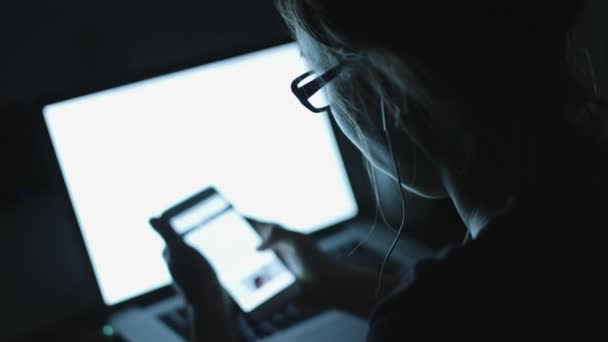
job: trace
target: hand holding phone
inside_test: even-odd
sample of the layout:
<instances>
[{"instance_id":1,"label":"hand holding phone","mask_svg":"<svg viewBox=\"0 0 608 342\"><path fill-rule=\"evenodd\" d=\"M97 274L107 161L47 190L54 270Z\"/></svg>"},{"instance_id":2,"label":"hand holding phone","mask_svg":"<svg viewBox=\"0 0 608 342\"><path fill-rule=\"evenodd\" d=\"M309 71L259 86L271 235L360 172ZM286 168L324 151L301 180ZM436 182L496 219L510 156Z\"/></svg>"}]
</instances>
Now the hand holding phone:
<instances>
[{"instance_id":1,"label":"hand holding phone","mask_svg":"<svg viewBox=\"0 0 608 342\"><path fill-rule=\"evenodd\" d=\"M173 230L168 222L162 218L152 218L150 223L166 242L167 246L163 253L176 287L183 295L192 308L191 315L192 328L191 333L191 341L237 341L234 317L234 305L220 284L213 269L207 260L197 250L185 243L177 233Z\"/></svg>"},{"instance_id":2,"label":"hand holding phone","mask_svg":"<svg viewBox=\"0 0 608 342\"><path fill-rule=\"evenodd\" d=\"M152 226L163 238L168 246L162 252L176 286L183 295L188 303L195 305L209 305L209 301L224 296L224 292L211 265L198 251L184 242L178 234L174 231L166 220L154 218L149 221Z\"/></svg>"},{"instance_id":3,"label":"hand holding phone","mask_svg":"<svg viewBox=\"0 0 608 342\"><path fill-rule=\"evenodd\" d=\"M188 269L178 270L174 276L177 283L200 271L204 274L204 278L209 278L217 273L216 283L221 284L242 310L255 318L263 316L276 305L295 295L298 291L298 283L294 274L287 268L273 251L258 251L257 247L263 242L261 238L248 221L237 212L228 201L213 188L209 188L164 212L160 220L152 224L168 243L169 259L173 250L172 245L177 246L187 244L189 256L195 252L208 264L204 267L199 263L200 270ZM195 289L183 289L186 293ZM161 226L158 222L165 222Z\"/></svg>"}]
</instances>

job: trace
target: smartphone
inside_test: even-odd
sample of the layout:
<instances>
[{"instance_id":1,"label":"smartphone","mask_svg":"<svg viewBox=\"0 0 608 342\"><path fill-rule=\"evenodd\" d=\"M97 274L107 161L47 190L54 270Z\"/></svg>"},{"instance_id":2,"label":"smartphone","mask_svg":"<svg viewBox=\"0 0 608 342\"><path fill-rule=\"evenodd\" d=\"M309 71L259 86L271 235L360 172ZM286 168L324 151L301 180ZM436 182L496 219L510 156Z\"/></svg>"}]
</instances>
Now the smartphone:
<instances>
[{"instance_id":1,"label":"smartphone","mask_svg":"<svg viewBox=\"0 0 608 342\"><path fill-rule=\"evenodd\" d=\"M242 311L248 314L255 319L261 319L280 305L297 295L299 291L299 284L295 276L285 265L274 251L257 251L256 247L261 244L262 238L249 222L214 188L210 187L167 210L161 216L183 240L205 256L216 272L220 282Z\"/></svg>"}]
</instances>

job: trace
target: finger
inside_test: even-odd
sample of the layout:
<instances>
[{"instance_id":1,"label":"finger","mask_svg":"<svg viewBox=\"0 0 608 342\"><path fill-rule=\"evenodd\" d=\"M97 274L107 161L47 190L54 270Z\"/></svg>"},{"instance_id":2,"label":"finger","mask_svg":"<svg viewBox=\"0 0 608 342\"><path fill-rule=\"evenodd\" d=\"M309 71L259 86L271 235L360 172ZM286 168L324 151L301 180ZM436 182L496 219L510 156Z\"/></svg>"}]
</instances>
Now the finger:
<instances>
[{"instance_id":1,"label":"finger","mask_svg":"<svg viewBox=\"0 0 608 342\"><path fill-rule=\"evenodd\" d=\"M244 216L244 217L258 233L262 232L259 230L263 230L266 226L271 226L275 224L266 221L262 221L248 216Z\"/></svg>"},{"instance_id":2,"label":"finger","mask_svg":"<svg viewBox=\"0 0 608 342\"><path fill-rule=\"evenodd\" d=\"M261 224L257 226L257 230L260 235L264 241L266 241L272 237L275 226L272 224Z\"/></svg>"},{"instance_id":3,"label":"finger","mask_svg":"<svg viewBox=\"0 0 608 342\"><path fill-rule=\"evenodd\" d=\"M169 253L169 249L165 247L162 252L163 260L164 258L165 262L169 263L170 259L168 258L170 258Z\"/></svg>"},{"instance_id":4,"label":"finger","mask_svg":"<svg viewBox=\"0 0 608 342\"><path fill-rule=\"evenodd\" d=\"M155 231L159 233L169 247L182 244L182 240L180 236L175 231L166 220L161 219L157 218L151 218L149 221L150 225L155 229Z\"/></svg>"},{"instance_id":5,"label":"finger","mask_svg":"<svg viewBox=\"0 0 608 342\"><path fill-rule=\"evenodd\" d=\"M288 242L293 236L290 231L288 231L276 225L260 227L260 234L263 239L262 245L258 246L258 250L263 250L271 248L281 242Z\"/></svg>"},{"instance_id":6,"label":"finger","mask_svg":"<svg viewBox=\"0 0 608 342\"><path fill-rule=\"evenodd\" d=\"M285 262L289 256L289 251L288 253L289 247L288 249L285 243L286 242L279 241L272 244L264 244L260 245L257 249L259 251L265 251L270 250L274 252L279 258Z\"/></svg>"},{"instance_id":7,"label":"finger","mask_svg":"<svg viewBox=\"0 0 608 342\"><path fill-rule=\"evenodd\" d=\"M262 251L270 249L276 251L278 247L278 242L274 242L264 241L256 248L258 251Z\"/></svg>"},{"instance_id":8,"label":"finger","mask_svg":"<svg viewBox=\"0 0 608 342\"><path fill-rule=\"evenodd\" d=\"M178 259L172 257L172 253L170 248L164 248L162 254L163 258L165 261L167 265L169 271L173 279L181 279L180 276L180 266L176 264L176 260L178 263L179 258L176 258Z\"/></svg>"}]
</instances>

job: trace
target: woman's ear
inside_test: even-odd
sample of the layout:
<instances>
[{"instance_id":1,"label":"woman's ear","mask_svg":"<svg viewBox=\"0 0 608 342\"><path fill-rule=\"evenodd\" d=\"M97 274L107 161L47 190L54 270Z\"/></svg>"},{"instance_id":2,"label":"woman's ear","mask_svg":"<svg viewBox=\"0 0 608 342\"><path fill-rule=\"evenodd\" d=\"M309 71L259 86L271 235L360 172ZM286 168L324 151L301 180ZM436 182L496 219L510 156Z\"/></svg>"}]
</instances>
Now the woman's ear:
<instances>
[{"instance_id":1,"label":"woman's ear","mask_svg":"<svg viewBox=\"0 0 608 342\"><path fill-rule=\"evenodd\" d=\"M398 131L401 131L406 134L411 141L424 153L428 159L433 160L437 157L436 145L436 141L428 121L423 118L428 114L422 107L411 100L407 100L407 111L399 111L395 117L393 118L395 127L398 127Z\"/></svg>"},{"instance_id":2,"label":"woman's ear","mask_svg":"<svg viewBox=\"0 0 608 342\"><path fill-rule=\"evenodd\" d=\"M399 127L417 146L425 155L426 158L438 165L443 165L460 173L465 171L470 159L473 138L472 134L471 127L463 127L463 122L444 120L440 122L435 121L431 112L423 105L415 101L411 100L407 102L407 112L399 116L400 122ZM454 114L455 119L463 116L458 116ZM442 110L437 108L435 110Z\"/></svg>"}]
</instances>

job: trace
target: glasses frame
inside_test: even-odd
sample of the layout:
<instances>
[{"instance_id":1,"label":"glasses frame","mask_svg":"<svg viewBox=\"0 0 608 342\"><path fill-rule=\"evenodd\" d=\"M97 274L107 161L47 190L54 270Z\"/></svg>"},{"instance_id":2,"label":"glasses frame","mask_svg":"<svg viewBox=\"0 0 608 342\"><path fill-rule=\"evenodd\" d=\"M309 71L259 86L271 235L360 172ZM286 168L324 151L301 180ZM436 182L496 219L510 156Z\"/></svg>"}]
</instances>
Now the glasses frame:
<instances>
[{"instance_id":1,"label":"glasses frame","mask_svg":"<svg viewBox=\"0 0 608 342\"><path fill-rule=\"evenodd\" d=\"M330 107L329 105L321 108L317 108L310 102L310 98L324 86L338 76L344 67L344 64L338 64L337 66L333 67L319 76L303 85L300 86L300 83L315 72L311 70L301 75L292 81L291 86L292 93L296 96L302 105L314 113L321 113L329 111Z\"/></svg>"}]
</instances>

